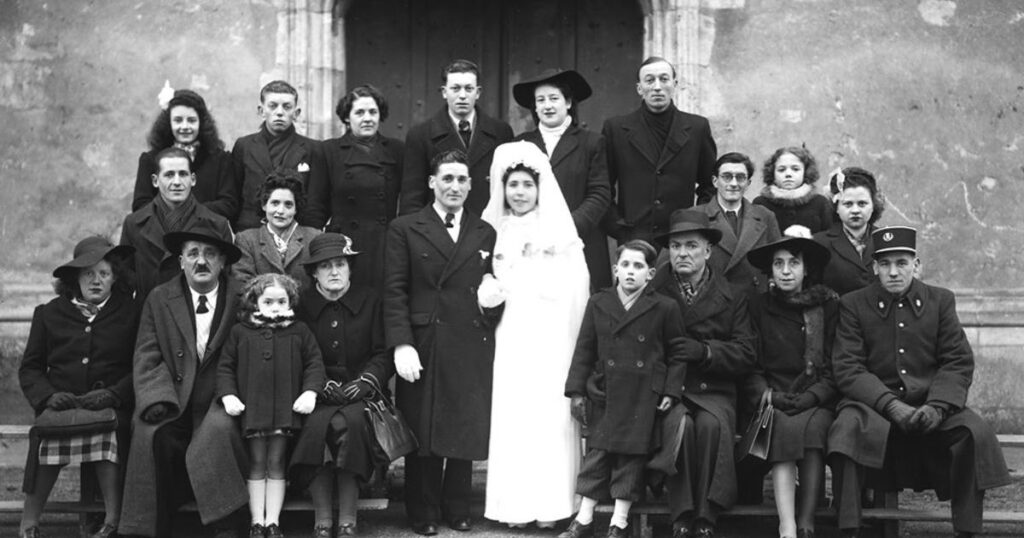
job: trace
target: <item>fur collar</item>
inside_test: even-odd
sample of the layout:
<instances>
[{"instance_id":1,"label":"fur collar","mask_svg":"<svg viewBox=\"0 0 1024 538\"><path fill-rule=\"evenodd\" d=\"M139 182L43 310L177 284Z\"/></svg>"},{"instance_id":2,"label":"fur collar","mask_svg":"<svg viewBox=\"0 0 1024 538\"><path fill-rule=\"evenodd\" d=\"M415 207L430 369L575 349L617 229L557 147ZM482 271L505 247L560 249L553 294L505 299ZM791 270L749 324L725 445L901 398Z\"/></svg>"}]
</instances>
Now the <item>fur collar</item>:
<instances>
[{"instance_id":1,"label":"fur collar","mask_svg":"<svg viewBox=\"0 0 1024 538\"><path fill-rule=\"evenodd\" d=\"M283 314L273 317L269 317L257 312L250 314L247 319L242 322L253 328L284 328L290 326L296 319L294 314L290 309Z\"/></svg>"},{"instance_id":2,"label":"fur collar","mask_svg":"<svg viewBox=\"0 0 1024 538\"><path fill-rule=\"evenodd\" d=\"M777 289L773 287L773 294L778 301L784 304L806 307L819 306L824 304L832 300L838 300L838 294L831 289L823 285L818 284L792 295L787 296L777 291Z\"/></svg>"},{"instance_id":3,"label":"fur collar","mask_svg":"<svg viewBox=\"0 0 1024 538\"><path fill-rule=\"evenodd\" d=\"M782 189L774 185L766 185L762 190L761 195L775 203L781 206L788 207L796 207L806 205L816 195L812 185L805 183L795 189L790 190Z\"/></svg>"}]
</instances>

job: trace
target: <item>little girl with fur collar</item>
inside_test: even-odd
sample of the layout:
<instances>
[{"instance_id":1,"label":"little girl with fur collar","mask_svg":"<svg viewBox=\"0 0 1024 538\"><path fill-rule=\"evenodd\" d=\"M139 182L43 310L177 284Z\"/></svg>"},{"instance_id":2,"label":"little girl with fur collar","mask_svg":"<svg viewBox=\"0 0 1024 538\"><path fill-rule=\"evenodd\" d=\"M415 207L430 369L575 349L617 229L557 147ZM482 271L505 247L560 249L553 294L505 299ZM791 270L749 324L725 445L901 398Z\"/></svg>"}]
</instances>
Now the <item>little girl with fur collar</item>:
<instances>
[{"instance_id":1,"label":"little girl with fur collar","mask_svg":"<svg viewBox=\"0 0 1024 538\"><path fill-rule=\"evenodd\" d=\"M261 274L251 279L243 290L239 312L239 323L232 328L222 352L217 374L217 397L230 416L241 416L241 428L249 446L250 466L248 484L252 522L249 536L283 537L278 522L285 495L288 437L295 435L302 426L302 416L313 412L318 393L324 385L325 377L321 354L315 338L306 325L294 318L293 307L297 305L298 285L291 277L278 274Z\"/></svg>"},{"instance_id":2,"label":"little girl with fur collar","mask_svg":"<svg viewBox=\"0 0 1024 538\"><path fill-rule=\"evenodd\" d=\"M815 191L814 184L819 176L815 159L807 149L802 147L784 147L778 149L765 163L762 176L765 186L760 195L754 199L752 203L764 206L775 214L779 227L783 232L795 224L808 228L812 234L826 230L831 226L833 209L829 199Z\"/></svg>"}]
</instances>

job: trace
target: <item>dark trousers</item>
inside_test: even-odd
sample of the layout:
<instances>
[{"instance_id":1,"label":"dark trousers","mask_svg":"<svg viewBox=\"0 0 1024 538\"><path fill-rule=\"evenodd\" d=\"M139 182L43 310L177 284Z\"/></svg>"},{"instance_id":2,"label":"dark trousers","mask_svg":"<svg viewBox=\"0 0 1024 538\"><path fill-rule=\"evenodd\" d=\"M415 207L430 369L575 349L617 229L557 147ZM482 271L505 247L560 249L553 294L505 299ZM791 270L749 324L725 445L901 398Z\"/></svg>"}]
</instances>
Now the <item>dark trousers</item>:
<instances>
[{"instance_id":1,"label":"dark trousers","mask_svg":"<svg viewBox=\"0 0 1024 538\"><path fill-rule=\"evenodd\" d=\"M589 498L599 500L619 499L633 501L639 501L642 497L644 485L644 467L648 457L644 455L630 455L613 453L599 449L591 449L585 454L577 480L576 493Z\"/></svg>"},{"instance_id":2,"label":"dark trousers","mask_svg":"<svg viewBox=\"0 0 1024 538\"><path fill-rule=\"evenodd\" d=\"M667 478L668 504L672 519L688 522L702 519L713 526L716 522L721 508L709 499L721 434L719 422L714 416L701 408L692 406L686 420L685 431L677 462L677 474Z\"/></svg>"},{"instance_id":3,"label":"dark trousers","mask_svg":"<svg viewBox=\"0 0 1024 538\"><path fill-rule=\"evenodd\" d=\"M952 522L955 530L974 533L982 533L984 490L977 489L973 439L968 428L958 427L950 430L933 432L916 440L913 444L915 451L921 449L930 453L904 454L907 435L895 431L889 438L883 476L898 475L906 466L919 467L936 481L944 481L948 484L932 482L937 489L947 490L951 495ZM838 503L838 528L843 529L854 529L860 526L862 512L861 489L865 483L865 468L844 455L834 453L832 464L833 474L833 493ZM915 460L920 465L909 465Z\"/></svg>"},{"instance_id":4,"label":"dark trousers","mask_svg":"<svg viewBox=\"0 0 1024 538\"><path fill-rule=\"evenodd\" d=\"M195 497L188 477L185 459L186 451L192 437L193 429L191 412L185 412L177 419L160 427L155 431L153 442L157 499L156 538L170 538L172 534L171 530L174 513L179 507Z\"/></svg>"},{"instance_id":5,"label":"dark trousers","mask_svg":"<svg viewBox=\"0 0 1024 538\"><path fill-rule=\"evenodd\" d=\"M413 525L438 522L442 517L451 520L469 517L472 473L472 461L431 456L410 456L405 457L406 471L405 494L407 516Z\"/></svg>"}]
</instances>

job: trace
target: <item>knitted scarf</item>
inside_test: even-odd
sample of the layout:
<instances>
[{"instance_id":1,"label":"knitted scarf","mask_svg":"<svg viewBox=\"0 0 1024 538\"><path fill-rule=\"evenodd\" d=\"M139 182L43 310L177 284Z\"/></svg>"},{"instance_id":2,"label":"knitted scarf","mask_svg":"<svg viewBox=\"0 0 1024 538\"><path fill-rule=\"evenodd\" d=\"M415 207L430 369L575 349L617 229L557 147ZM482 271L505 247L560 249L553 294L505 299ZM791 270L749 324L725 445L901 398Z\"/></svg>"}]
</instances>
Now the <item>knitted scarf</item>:
<instances>
[{"instance_id":1,"label":"knitted scarf","mask_svg":"<svg viewBox=\"0 0 1024 538\"><path fill-rule=\"evenodd\" d=\"M780 294L776 296L784 303L803 307L802 314L804 322L805 336L803 359L806 366L804 372L797 378L788 391L794 393L801 393L820 379L824 366L825 333L823 304L830 300L838 300L838 295L830 289L821 285L816 285L790 296Z\"/></svg>"}]
</instances>

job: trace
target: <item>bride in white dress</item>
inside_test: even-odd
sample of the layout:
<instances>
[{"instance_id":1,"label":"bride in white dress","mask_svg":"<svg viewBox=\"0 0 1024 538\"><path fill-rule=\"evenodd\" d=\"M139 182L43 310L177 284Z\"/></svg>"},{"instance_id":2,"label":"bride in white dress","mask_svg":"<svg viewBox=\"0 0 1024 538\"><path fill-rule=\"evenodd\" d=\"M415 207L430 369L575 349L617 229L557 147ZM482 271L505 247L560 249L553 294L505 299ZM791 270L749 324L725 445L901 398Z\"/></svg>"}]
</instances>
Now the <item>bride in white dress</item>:
<instances>
[{"instance_id":1,"label":"bride in white dress","mask_svg":"<svg viewBox=\"0 0 1024 538\"><path fill-rule=\"evenodd\" d=\"M497 240L493 255L494 280L481 285L482 293L489 289L506 300L504 313L496 330L491 425L485 517L517 528L535 521L542 527L551 528L555 521L572 516L578 503L574 490L581 457L580 430L570 414L570 400L564 396L564 385L589 293L589 278L581 242L546 155L535 145L525 141L499 145L492 158L490 200L482 217L497 230Z\"/></svg>"}]
</instances>

